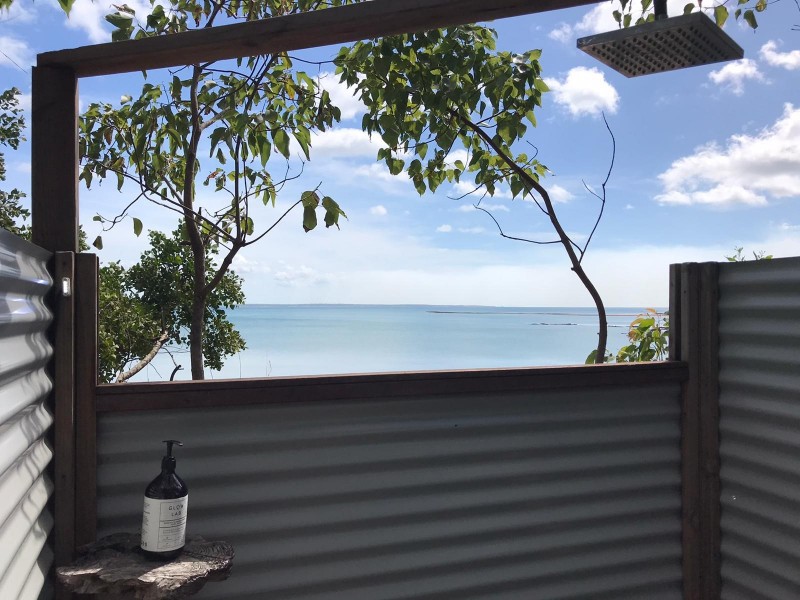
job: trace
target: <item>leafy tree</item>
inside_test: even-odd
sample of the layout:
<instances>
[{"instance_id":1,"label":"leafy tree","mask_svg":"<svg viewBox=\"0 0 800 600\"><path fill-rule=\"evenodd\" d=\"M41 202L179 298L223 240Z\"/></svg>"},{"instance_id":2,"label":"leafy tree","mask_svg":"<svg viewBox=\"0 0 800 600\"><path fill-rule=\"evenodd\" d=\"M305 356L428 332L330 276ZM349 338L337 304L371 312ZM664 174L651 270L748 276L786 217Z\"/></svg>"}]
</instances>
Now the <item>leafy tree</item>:
<instances>
[{"instance_id":1,"label":"leafy tree","mask_svg":"<svg viewBox=\"0 0 800 600\"><path fill-rule=\"evenodd\" d=\"M149 232L150 248L142 254L139 262L126 270L117 262L101 268L100 305L100 372L102 381L124 382L146 367L163 347L175 344L184 345L188 343L187 332L190 326L193 294L193 256L181 226L169 236L157 231ZM204 367L216 370L221 369L225 358L245 349L245 342L227 318L226 309L232 309L245 301L240 278L232 272L227 272L208 296L204 313ZM217 245L206 245L205 250L206 276L211 277L217 250Z\"/></svg>"},{"instance_id":2,"label":"leafy tree","mask_svg":"<svg viewBox=\"0 0 800 600\"><path fill-rule=\"evenodd\" d=\"M161 326L158 312L141 300L129 284L126 271L119 262L113 262L100 268L99 305L99 380L106 383L125 381L144 368L161 348L166 341L168 334Z\"/></svg>"},{"instance_id":3,"label":"leafy tree","mask_svg":"<svg viewBox=\"0 0 800 600\"><path fill-rule=\"evenodd\" d=\"M517 150L530 126L536 126L535 110L548 88L540 75L539 50L532 50L520 55L495 50L496 33L491 29L473 25L360 42L340 50L335 62L342 81L356 89L367 108L361 127L368 133L380 135L386 145L377 155L395 175L405 171L419 193L433 192L444 182L458 182L465 173L473 177L477 188L493 196L499 184L507 184L514 198L527 197L533 201L557 233L554 240L538 241L503 236L539 244L561 244L567 254L572 268L593 299L598 312L599 324L597 362L602 362L606 354L607 328L605 309L601 297L581 265L598 223L582 246L571 239L560 222L549 194L539 181L548 169L535 158ZM467 151L467 162L451 159L450 155L458 147ZM601 199L600 217L605 202L604 195Z\"/></svg>"},{"instance_id":4,"label":"leafy tree","mask_svg":"<svg viewBox=\"0 0 800 600\"><path fill-rule=\"evenodd\" d=\"M137 98L124 96L119 106L92 104L83 115L80 124L81 154L84 158L80 178L89 186L110 176L120 189L129 184L139 190L134 202L144 199L180 214L191 258L191 308L187 316L192 378L203 379L203 337L222 334L206 327L205 314L216 288L223 285L233 259L240 250L260 240L297 205L303 205L302 226L308 232L317 225L316 209L322 207L326 227L336 226L344 213L332 198L320 194L318 189L307 190L274 223L259 229L253 219L251 201L274 205L285 183L296 176L289 176L290 140L295 141L306 159L310 156L311 132L325 129L340 119L340 111L312 77L294 67L292 59L284 52L232 62L195 64L172 72L172 78L160 84L146 82ZM151 0L152 12L140 21L127 4L106 19L115 26L113 40L165 35L193 28L209 28L218 24L267 18L347 3L343 0L259 0L248 3L214 3L186 0L167 6ZM113 218L94 217L111 227L129 212L130 206ZM206 259L208 248L219 248L219 261L210 264ZM201 199L197 192L200 182L215 192ZM144 228L140 219L133 219L136 234ZM207 151L209 161L203 166L199 158Z\"/></svg>"},{"instance_id":5,"label":"leafy tree","mask_svg":"<svg viewBox=\"0 0 800 600\"><path fill-rule=\"evenodd\" d=\"M20 90L15 87L0 93L0 146L5 146L15 150L24 139L22 134L25 124L18 98ZM21 202L26 194L15 188L9 191L0 190L0 227L27 239L30 237L30 228L24 223L30 216L30 211L23 206ZM0 181L6 181L5 155L0 152Z\"/></svg>"}]
</instances>

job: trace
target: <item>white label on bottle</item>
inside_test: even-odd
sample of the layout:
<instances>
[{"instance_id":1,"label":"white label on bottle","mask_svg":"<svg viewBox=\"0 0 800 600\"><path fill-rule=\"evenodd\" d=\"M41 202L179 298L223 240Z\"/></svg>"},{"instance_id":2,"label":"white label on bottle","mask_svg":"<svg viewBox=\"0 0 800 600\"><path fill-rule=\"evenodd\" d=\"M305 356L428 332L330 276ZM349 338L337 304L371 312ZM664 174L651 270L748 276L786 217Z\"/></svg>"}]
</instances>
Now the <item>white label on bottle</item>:
<instances>
[{"instance_id":1,"label":"white label on bottle","mask_svg":"<svg viewBox=\"0 0 800 600\"><path fill-rule=\"evenodd\" d=\"M151 552L165 552L178 549L185 545L185 533L188 499L188 495L180 498L164 500L145 497L144 502L141 539L141 548Z\"/></svg>"}]
</instances>

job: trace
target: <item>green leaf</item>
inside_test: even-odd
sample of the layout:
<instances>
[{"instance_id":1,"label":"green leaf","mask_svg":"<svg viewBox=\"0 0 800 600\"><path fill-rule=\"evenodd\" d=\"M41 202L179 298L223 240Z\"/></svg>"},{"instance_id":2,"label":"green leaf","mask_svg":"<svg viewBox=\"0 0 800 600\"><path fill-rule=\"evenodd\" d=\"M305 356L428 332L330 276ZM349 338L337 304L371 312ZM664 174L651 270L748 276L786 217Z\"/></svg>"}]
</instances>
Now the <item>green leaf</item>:
<instances>
[{"instance_id":1,"label":"green leaf","mask_svg":"<svg viewBox=\"0 0 800 600\"><path fill-rule=\"evenodd\" d=\"M316 208L319 204L319 197L317 193L313 191L306 191L301 194L301 201L302 205L306 208Z\"/></svg>"},{"instance_id":2,"label":"green leaf","mask_svg":"<svg viewBox=\"0 0 800 600\"><path fill-rule=\"evenodd\" d=\"M104 249L103 248L103 243L102 236L97 236L93 242L92 245L96 248L100 250Z\"/></svg>"},{"instance_id":3,"label":"green leaf","mask_svg":"<svg viewBox=\"0 0 800 600\"><path fill-rule=\"evenodd\" d=\"M755 7L757 12L763 12L767 7L767 0L758 0Z\"/></svg>"},{"instance_id":4,"label":"green leaf","mask_svg":"<svg viewBox=\"0 0 800 600\"><path fill-rule=\"evenodd\" d=\"M316 214L315 207L309 206L305 206L303 213L303 229L307 232L311 231L316 227L317 223L317 218Z\"/></svg>"},{"instance_id":5,"label":"green leaf","mask_svg":"<svg viewBox=\"0 0 800 600\"><path fill-rule=\"evenodd\" d=\"M104 19L115 27L119 29L127 29L131 28L132 22L132 17L120 14L118 11L117 13L113 13L106 16Z\"/></svg>"},{"instance_id":6,"label":"green leaf","mask_svg":"<svg viewBox=\"0 0 800 600\"><path fill-rule=\"evenodd\" d=\"M752 10L746 10L743 14L743 18L747 23L753 30L757 29L758 25L756 17Z\"/></svg>"},{"instance_id":7,"label":"green leaf","mask_svg":"<svg viewBox=\"0 0 800 600\"><path fill-rule=\"evenodd\" d=\"M336 226L338 229L338 220L339 216L344 216L346 219L346 214L341 209L338 204L332 198L325 196L321 203L326 212L324 220L326 227Z\"/></svg>"},{"instance_id":8,"label":"green leaf","mask_svg":"<svg viewBox=\"0 0 800 600\"><path fill-rule=\"evenodd\" d=\"M387 158L387 163L389 167L390 173L393 175L397 175L402 172L404 165L404 161L400 159Z\"/></svg>"},{"instance_id":9,"label":"green leaf","mask_svg":"<svg viewBox=\"0 0 800 600\"><path fill-rule=\"evenodd\" d=\"M142 233L143 227L142 221L140 219L133 217L133 228L134 232L137 237Z\"/></svg>"},{"instance_id":10,"label":"green leaf","mask_svg":"<svg viewBox=\"0 0 800 600\"><path fill-rule=\"evenodd\" d=\"M69 15L75 0L58 0L58 4L67 15Z\"/></svg>"},{"instance_id":11,"label":"green leaf","mask_svg":"<svg viewBox=\"0 0 800 600\"><path fill-rule=\"evenodd\" d=\"M727 8L723 5L717 5L714 9L714 16L717 26L723 27L729 15Z\"/></svg>"},{"instance_id":12,"label":"green leaf","mask_svg":"<svg viewBox=\"0 0 800 600\"><path fill-rule=\"evenodd\" d=\"M693 3L689 3L684 6L683 13L684 15L691 14L695 8L695 6Z\"/></svg>"},{"instance_id":13,"label":"green leaf","mask_svg":"<svg viewBox=\"0 0 800 600\"><path fill-rule=\"evenodd\" d=\"M273 140L277 149L284 157L288 159L290 158L289 141L289 136L283 129L279 129L273 133Z\"/></svg>"}]
</instances>

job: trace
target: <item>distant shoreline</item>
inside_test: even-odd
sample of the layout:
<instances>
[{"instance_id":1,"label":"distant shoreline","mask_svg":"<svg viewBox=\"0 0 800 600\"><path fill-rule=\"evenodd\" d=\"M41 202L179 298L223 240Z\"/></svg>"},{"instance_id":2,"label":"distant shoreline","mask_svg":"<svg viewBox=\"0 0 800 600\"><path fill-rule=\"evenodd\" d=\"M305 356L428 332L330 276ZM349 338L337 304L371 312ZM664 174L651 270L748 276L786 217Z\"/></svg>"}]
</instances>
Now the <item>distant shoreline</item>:
<instances>
[{"instance_id":1,"label":"distant shoreline","mask_svg":"<svg viewBox=\"0 0 800 600\"><path fill-rule=\"evenodd\" d=\"M587 316L587 313L557 312L510 311L479 311L457 310L427 310L426 312L434 314L472 314L495 315L538 315L561 316ZM636 317L645 312L643 310L642 313L608 313L607 317Z\"/></svg>"}]
</instances>

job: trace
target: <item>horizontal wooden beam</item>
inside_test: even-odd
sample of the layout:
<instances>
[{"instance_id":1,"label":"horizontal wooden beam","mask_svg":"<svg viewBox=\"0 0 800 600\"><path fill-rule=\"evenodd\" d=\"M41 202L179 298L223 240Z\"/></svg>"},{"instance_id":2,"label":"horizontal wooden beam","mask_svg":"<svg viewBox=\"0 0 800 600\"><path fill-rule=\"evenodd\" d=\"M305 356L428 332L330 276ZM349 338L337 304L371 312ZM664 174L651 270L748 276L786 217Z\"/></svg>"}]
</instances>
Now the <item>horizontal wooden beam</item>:
<instances>
[{"instance_id":1,"label":"horizontal wooden beam","mask_svg":"<svg viewBox=\"0 0 800 600\"><path fill-rule=\"evenodd\" d=\"M356 4L250 22L245 22L144 39L102 44L39 54L36 64L69 67L80 77L103 75L177 66L344 43L365 39L522 15L596 3L598 0L373 0Z\"/></svg>"},{"instance_id":2,"label":"horizontal wooden beam","mask_svg":"<svg viewBox=\"0 0 800 600\"><path fill-rule=\"evenodd\" d=\"M379 398L397 398L428 395L514 392L533 392L537 390L609 386L655 385L672 382L683 382L688 376L687 364L679 362L590 365L562 367L522 368L457 371L438 371L353 375L321 376L181 382L112 384L98 386L97 391L97 412L116 412L163 409L207 408L240 405L330 401L345 399L364 400Z\"/></svg>"}]
</instances>

